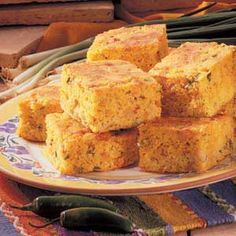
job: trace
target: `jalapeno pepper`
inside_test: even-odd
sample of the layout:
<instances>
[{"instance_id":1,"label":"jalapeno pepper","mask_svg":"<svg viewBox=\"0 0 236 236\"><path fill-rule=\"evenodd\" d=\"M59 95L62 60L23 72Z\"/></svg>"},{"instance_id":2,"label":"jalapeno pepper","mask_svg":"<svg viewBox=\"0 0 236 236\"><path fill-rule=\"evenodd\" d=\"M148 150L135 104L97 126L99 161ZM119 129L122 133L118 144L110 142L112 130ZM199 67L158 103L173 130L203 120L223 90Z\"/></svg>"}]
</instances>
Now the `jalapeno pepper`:
<instances>
[{"instance_id":1,"label":"jalapeno pepper","mask_svg":"<svg viewBox=\"0 0 236 236\"><path fill-rule=\"evenodd\" d=\"M38 197L32 201L32 203L20 207L14 206L11 207L26 211L31 211L40 216L47 218L54 218L59 217L61 212L68 209L83 207L94 207L107 209L112 211L116 211L116 208L110 203L104 200L89 197L76 195L60 195L56 196L42 196Z\"/></svg>"}]
</instances>

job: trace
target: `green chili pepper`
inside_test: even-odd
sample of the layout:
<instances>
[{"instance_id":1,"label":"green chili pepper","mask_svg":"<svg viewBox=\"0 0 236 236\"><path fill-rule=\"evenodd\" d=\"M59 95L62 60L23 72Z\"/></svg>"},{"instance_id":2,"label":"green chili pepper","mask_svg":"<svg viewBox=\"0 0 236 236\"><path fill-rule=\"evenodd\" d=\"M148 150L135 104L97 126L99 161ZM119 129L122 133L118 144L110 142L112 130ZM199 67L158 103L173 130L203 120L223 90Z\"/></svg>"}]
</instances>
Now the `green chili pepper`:
<instances>
[{"instance_id":1,"label":"green chili pepper","mask_svg":"<svg viewBox=\"0 0 236 236\"><path fill-rule=\"evenodd\" d=\"M65 210L74 208L83 207L95 207L107 209L112 211L116 211L116 208L110 203L106 201L99 199L82 196L76 195L59 195L57 196L41 196L34 199L32 203L20 207L16 206L11 206L11 207L22 210L27 211L31 211L40 216L47 218L52 218L59 217L61 212Z\"/></svg>"},{"instance_id":2,"label":"green chili pepper","mask_svg":"<svg viewBox=\"0 0 236 236\"><path fill-rule=\"evenodd\" d=\"M35 225L30 222L30 225L37 228L41 228L45 227L54 222L59 221L61 226L69 229L80 230L85 230L104 231L122 233L129 233L133 232L134 225L132 223L129 219L115 212L106 209L98 208L83 207L81 208L76 208L63 211L60 215L60 218L57 218L43 225Z\"/></svg>"}]
</instances>

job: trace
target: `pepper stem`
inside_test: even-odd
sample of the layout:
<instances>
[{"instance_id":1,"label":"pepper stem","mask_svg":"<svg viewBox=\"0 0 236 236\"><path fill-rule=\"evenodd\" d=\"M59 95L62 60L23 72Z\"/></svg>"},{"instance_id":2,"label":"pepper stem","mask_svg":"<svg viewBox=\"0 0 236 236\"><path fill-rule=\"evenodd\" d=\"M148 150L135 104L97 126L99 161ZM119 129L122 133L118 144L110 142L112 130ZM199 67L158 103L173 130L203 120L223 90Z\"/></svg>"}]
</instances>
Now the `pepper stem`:
<instances>
[{"instance_id":1,"label":"pepper stem","mask_svg":"<svg viewBox=\"0 0 236 236\"><path fill-rule=\"evenodd\" d=\"M27 204L22 206L8 205L12 208L17 209L25 211L32 211L33 210L33 206L32 203Z\"/></svg>"},{"instance_id":2,"label":"pepper stem","mask_svg":"<svg viewBox=\"0 0 236 236\"><path fill-rule=\"evenodd\" d=\"M49 226L47 225L51 225L51 224L60 220L59 216L58 218L56 218L44 224L40 225L36 225L30 222L29 223L30 226L37 228L43 228Z\"/></svg>"}]
</instances>

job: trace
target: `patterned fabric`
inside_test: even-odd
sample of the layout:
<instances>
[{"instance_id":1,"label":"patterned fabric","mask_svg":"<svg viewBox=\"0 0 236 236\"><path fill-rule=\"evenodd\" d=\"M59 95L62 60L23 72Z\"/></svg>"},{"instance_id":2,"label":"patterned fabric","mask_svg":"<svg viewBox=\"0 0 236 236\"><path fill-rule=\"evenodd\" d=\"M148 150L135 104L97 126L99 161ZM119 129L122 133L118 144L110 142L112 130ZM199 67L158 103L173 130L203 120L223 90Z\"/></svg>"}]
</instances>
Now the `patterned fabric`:
<instances>
[{"instance_id":1,"label":"patterned fabric","mask_svg":"<svg viewBox=\"0 0 236 236\"><path fill-rule=\"evenodd\" d=\"M229 223L236 221L236 184L230 180L225 181L196 189L180 191L173 193L153 195L149 195L137 197L108 197L118 209L120 213L130 218L133 223L137 226L133 235L153 235L157 236L172 235L176 232L184 231L222 224ZM42 218L30 212L23 212L19 210L10 208L10 205L21 205L27 203L36 197L42 195L49 195L56 194L51 192L37 189L13 182L0 175L0 235L3 236L7 235L10 236L20 235L29 236L29 235L36 236L40 235L45 236L49 235L62 236L82 236L102 235L106 236L115 234L104 233L71 231L63 228L57 223L42 229L35 229L28 225L29 221L35 224L41 224L46 221Z\"/></svg>"}]
</instances>

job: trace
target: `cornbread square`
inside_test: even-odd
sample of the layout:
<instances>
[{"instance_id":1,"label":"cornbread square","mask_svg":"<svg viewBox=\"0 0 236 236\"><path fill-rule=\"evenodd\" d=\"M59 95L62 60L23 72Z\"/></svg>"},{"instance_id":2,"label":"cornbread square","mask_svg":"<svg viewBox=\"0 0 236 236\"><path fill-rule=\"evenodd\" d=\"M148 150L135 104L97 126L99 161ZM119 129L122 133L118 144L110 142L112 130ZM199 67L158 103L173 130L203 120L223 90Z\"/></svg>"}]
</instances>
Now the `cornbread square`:
<instances>
[{"instance_id":1,"label":"cornbread square","mask_svg":"<svg viewBox=\"0 0 236 236\"><path fill-rule=\"evenodd\" d=\"M236 95L232 100L223 106L219 113L222 114L228 115L229 116L236 117Z\"/></svg>"},{"instance_id":2,"label":"cornbread square","mask_svg":"<svg viewBox=\"0 0 236 236\"><path fill-rule=\"evenodd\" d=\"M82 124L90 129L94 132L105 132L107 131L134 127L143 122L152 120L160 116L161 110L161 96L160 92L161 88L159 84L149 75L129 62L118 60L112 61L102 61L65 65L63 69L61 83L61 105L64 111L68 113L73 119L81 120Z\"/></svg>"},{"instance_id":3,"label":"cornbread square","mask_svg":"<svg viewBox=\"0 0 236 236\"><path fill-rule=\"evenodd\" d=\"M149 71L152 67L168 54L168 44L166 30L166 25L144 25L146 26L128 27L130 28L125 27L117 29L107 31L101 34L97 35L92 45L89 49L87 55L88 61L107 60L112 60L116 59L125 60L130 62L134 64L138 67L145 71Z\"/></svg>"},{"instance_id":4,"label":"cornbread square","mask_svg":"<svg viewBox=\"0 0 236 236\"><path fill-rule=\"evenodd\" d=\"M223 44L211 43L185 43L172 52L153 68L149 73L156 78L157 81L161 83L163 91L162 98L162 111L164 116L183 117L210 117L216 115L221 110L222 106L229 102L234 97L233 72L233 57L232 48Z\"/></svg>"},{"instance_id":5,"label":"cornbread square","mask_svg":"<svg viewBox=\"0 0 236 236\"><path fill-rule=\"evenodd\" d=\"M53 113L55 114L50 114L46 117L47 133L47 138L46 142L47 148L48 159L53 165L57 169L63 174L70 175L77 175L81 173L96 171L106 171L124 167L137 162L138 158L137 137L137 129L133 129L102 133L93 133L82 125L81 122L74 120L64 113Z\"/></svg>"},{"instance_id":6,"label":"cornbread square","mask_svg":"<svg viewBox=\"0 0 236 236\"><path fill-rule=\"evenodd\" d=\"M46 131L45 118L47 114L57 112L63 112L60 106L59 87L58 85L51 85L49 86L45 86L35 89L25 98L18 103L18 109L19 123L17 131L18 135L25 139L32 141L46 141Z\"/></svg>"},{"instance_id":7,"label":"cornbread square","mask_svg":"<svg viewBox=\"0 0 236 236\"><path fill-rule=\"evenodd\" d=\"M231 117L227 116L218 116L211 118L176 118L170 117L162 118L152 123L147 123L139 126L139 140L138 138L140 160L139 165L143 170L161 173L201 172L205 171L216 165L220 161L231 155L233 151L233 121Z\"/></svg>"}]
</instances>

